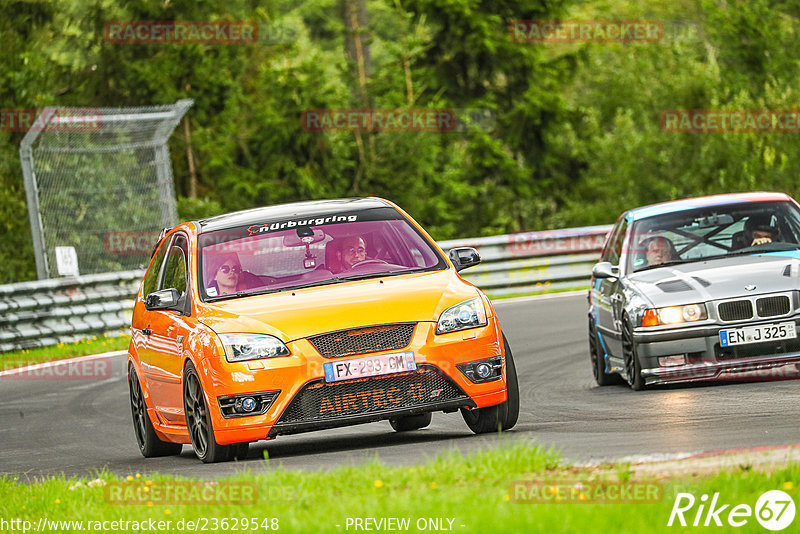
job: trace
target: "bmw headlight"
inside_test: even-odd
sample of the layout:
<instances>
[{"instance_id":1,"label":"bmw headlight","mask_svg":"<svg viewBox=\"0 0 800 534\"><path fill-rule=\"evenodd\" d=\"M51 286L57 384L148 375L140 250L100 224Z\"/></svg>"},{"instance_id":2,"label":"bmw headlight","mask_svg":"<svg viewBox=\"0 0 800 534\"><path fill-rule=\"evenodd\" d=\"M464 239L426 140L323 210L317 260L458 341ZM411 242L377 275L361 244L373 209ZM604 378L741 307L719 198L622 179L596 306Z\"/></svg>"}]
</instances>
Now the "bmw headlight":
<instances>
[{"instance_id":1,"label":"bmw headlight","mask_svg":"<svg viewBox=\"0 0 800 534\"><path fill-rule=\"evenodd\" d=\"M437 324L436 333L441 334L487 325L486 312L482 300L478 297L462 302L445 310L441 315Z\"/></svg>"},{"instance_id":2,"label":"bmw headlight","mask_svg":"<svg viewBox=\"0 0 800 534\"><path fill-rule=\"evenodd\" d=\"M237 333L232 333L228 334L218 334L224 348L227 362L236 362L277 357L284 356L288 356L290 352L284 343L279 339L274 336L265 334Z\"/></svg>"},{"instance_id":3,"label":"bmw headlight","mask_svg":"<svg viewBox=\"0 0 800 534\"><path fill-rule=\"evenodd\" d=\"M681 306L675 306L653 309L647 309L643 315L642 326L653 326L675 324L700 321L708 318L705 304L692 304Z\"/></svg>"}]
</instances>

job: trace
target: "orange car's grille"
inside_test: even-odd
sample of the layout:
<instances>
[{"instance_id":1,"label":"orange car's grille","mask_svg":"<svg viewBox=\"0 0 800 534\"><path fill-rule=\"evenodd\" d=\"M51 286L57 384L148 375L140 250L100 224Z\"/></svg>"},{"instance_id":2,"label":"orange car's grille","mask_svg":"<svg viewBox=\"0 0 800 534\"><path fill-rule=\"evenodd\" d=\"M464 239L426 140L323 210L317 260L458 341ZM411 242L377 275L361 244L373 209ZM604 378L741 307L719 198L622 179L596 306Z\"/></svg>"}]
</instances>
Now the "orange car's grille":
<instances>
[{"instance_id":1,"label":"orange car's grille","mask_svg":"<svg viewBox=\"0 0 800 534\"><path fill-rule=\"evenodd\" d=\"M345 416L369 414L414 407L423 407L427 404L438 404L444 401L459 399L469 400L463 391L448 377L436 367L426 364L421 364L416 371L378 377L366 378L336 383L326 383L320 380L312 382L303 387L292 400L279 419L278 424L325 421Z\"/></svg>"},{"instance_id":2,"label":"orange car's grille","mask_svg":"<svg viewBox=\"0 0 800 534\"><path fill-rule=\"evenodd\" d=\"M401 349L407 346L411 341L416 323L404 323L354 328L309 337L308 339L321 355L328 358L335 358L382 351Z\"/></svg>"}]
</instances>

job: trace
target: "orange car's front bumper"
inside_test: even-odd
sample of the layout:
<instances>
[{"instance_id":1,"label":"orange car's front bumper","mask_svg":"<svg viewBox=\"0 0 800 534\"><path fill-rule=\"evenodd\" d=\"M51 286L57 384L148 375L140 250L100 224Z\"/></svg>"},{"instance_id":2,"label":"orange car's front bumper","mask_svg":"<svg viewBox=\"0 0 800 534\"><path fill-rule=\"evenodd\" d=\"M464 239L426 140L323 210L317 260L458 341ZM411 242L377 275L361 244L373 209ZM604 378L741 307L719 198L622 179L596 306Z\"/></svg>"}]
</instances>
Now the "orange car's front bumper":
<instances>
[{"instance_id":1,"label":"orange car's front bumper","mask_svg":"<svg viewBox=\"0 0 800 534\"><path fill-rule=\"evenodd\" d=\"M418 370L412 373L404 373L326 384L324 378L324 362L347 360L343 358L330 359L322 357L308 340L302 339L288 344L291 356L229 364L224 357L210 357L203 359L198 367L211 410L213 427L218 443L223 444L269 439L278 435L349 425L432 411L454 411L461 407L473 408L496 405L506 401L505 359L499 325L495 316L490 318L487 326L441 335L435 334L435 322L418 322L411 343L403 349L379 353L413 352ZM270 391L281 391L263 415L226 418L221 414L218 397ZM501 378L490 382L473 383L455 366L462 363L493 357L502 356L503 370ZM296 400L290 414L287 409L301 389L304 397Z\"/></svg>"}]
</instances>

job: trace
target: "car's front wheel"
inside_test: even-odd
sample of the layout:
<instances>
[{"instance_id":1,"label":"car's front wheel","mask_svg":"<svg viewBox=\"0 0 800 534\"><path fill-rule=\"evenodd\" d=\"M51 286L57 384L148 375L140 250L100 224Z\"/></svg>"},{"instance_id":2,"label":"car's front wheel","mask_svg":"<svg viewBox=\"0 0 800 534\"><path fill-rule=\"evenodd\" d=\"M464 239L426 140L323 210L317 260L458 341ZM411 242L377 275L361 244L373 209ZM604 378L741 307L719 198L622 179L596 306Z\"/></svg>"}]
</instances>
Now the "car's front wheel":
<instances>
[{"instance_id":1,"label":"car's front wheel","mask_svg":"<svg viewBox=\"0 0 800 534\"><path fill-rule=\"evenodd\" d=\"M131 408L134 429L137 441L141 454L145 457L154 457L174 455L179 455L182 449L181 444L162 441L157 435L147 412L147 408L143 393L134 365L129 363L128 372L128 378Z\"/></svg>"},{"instance_id":2,"label":"car's front wheel","mask_svg":"<svg viewBox=\"0 0 800 534\"><path fill-rule=\"evenodd\" d=\"M184 410L187 428L194 450L199 459L205 463L213 463L235 459L241 459L246 458L249 447L248 442L229 445L221 445L216 442L210 416L210 411L204 395L202 385L194 365L189 361L186 365L184 373L183 390Z\"/></svg>"},{"instance_id":3,"label":"car's front wheel","mask_svg":"<svg viewBox=\"0 0 800 534\"><path fill-rule=\"evenodd\" d=\"M617 373L607 373L605 367L605 361L598 337L592 320L589 318L589 349L593 375L598 386L606 386L615 384L619 384L623 381Z\"/></svg>"},{"instance_id":4,"label":"car's front wheel","mask_svg":"<svg viewBox=\"0 0 800 534\"><path fill-rule=\"evenodd\" d=\"M498 405L468 410L462 408L461 412L465 422L472 431L477 434L509 430L517 423L519 412L519 389L516 370L512 353L505 335L503 335L506 365L507 401Z\"/></svg>"},{"instance_id":5,"label":"car's front wheel","mask_svg":"<svg viewBox=\"0 0 800 534\"><path fill-rule=\"evenodd\" d=\"M417 415L389 419L390 424L395 431L400 432L415 430L429 426L432 420L432 413L429 412Z\"/></svg>"},{"instance_id":6,"label":"car's front wheel","mask_svg":"<svg viewBox=\"0 0 800 534\"><path fill-rule=\"evenodd\" d=\"M631 389L638 391L645 388L645 382L642 376L641 364L636 353L636 347L633 339L632 328L627 317L624 321L622 335L623 355L625 371L625 378Z\"/></svg>"}]
</instances>

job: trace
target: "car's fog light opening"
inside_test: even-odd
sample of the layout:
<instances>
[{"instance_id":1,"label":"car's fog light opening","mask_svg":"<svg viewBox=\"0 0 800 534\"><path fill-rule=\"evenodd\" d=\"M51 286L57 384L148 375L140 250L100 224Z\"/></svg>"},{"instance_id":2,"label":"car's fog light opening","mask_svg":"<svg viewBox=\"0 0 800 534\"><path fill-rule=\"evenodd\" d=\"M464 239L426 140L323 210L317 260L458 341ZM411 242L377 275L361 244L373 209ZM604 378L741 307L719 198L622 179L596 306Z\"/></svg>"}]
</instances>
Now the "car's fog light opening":
<instances>
[{"instance_id":1,"label":"car's fog light opening","mask_svg":"<svg viewBox=\"0 0 800 534\"><path fill-rule=\"evenodd\" d=\"M500 356L497 356L489 358L456 365L457 367L472 383L479 383L497 380L502 377L502 362Z\"/></svg>"},{"instance_id":2,"label":"car's fog light opening","mask_svg":"<svg viewBox=\"0 0 800 534\"><path fill-rule=\"evenodd\" d=\"M678 366L686 364L686 354L681 354L677 355L663 356L658 358L659 365L662 367L669 367Z\"/></svg>"},{"instance_id":3,"label":"car's fog light opening","mask_svg":"<svg viewBox=\"0 0 800 534\"><path fill-rule=\"evenodd\" d=\"M221 412L224 418L231 418L257 415L261 415L265 413L276 399L280 391L271 391L269 392L252 393L246 394L218 397L218 401Z\"/></svg>"}]
</instances>

